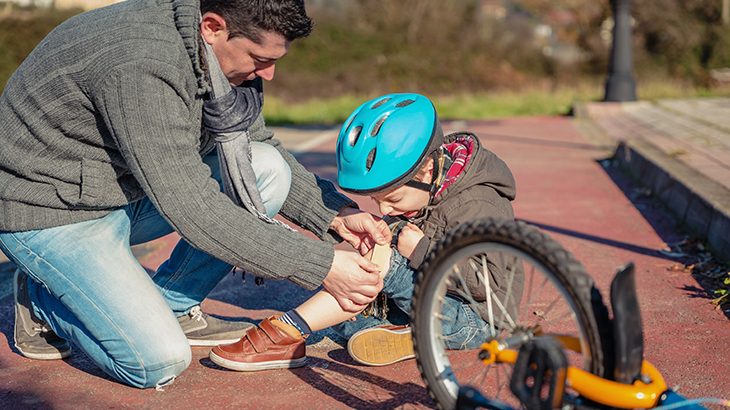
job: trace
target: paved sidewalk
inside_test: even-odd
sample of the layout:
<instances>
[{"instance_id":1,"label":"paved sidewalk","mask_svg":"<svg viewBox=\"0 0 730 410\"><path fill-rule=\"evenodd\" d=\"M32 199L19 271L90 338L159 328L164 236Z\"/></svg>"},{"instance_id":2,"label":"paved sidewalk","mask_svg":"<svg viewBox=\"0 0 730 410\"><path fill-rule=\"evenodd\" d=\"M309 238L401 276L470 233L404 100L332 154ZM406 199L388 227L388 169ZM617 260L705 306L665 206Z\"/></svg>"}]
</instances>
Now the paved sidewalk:
<instances>
[{"instance_id":1,"label":"paved sidewalk","mask_svg":"<svg viewBox=\"0 0 730 410\"><path fill-rule=\"evenodd\" d=\"M730 311L717 310L709 303L710 289L677 267L692 261L663 251L670 244L682 240L684 233L677 231L673 220L653 205L651 198L635 193L644 192L609 161L619 143L609 124L626 123L628 115L620 105L612 114L591 120L566 117L532 117L444 123L445 131L468 130L475 132L485 145L508 163L517 180L518 196L514 204L516 217L535 225L560 242L583 263L607 301L610 282L617 267L631 260L637 265L637 289L645 330L645 355L662 373L670 385L689 397L728 397L730 381L727 376L727 342L730 338ZM390 366L373 368L359 365L346 354L344 342L329 332L317 332L307 341L308 365L299 369L242 373L224 370L207 359L209 348L193 347L193 364L164 392L133 389L106 376L77 349L68 360L44 362L22 358L13 345L12 265L0 260L0 409L90 409L105 408L164 409L235 408L276 409L434 409L413 359ZM202 304L205 311L220 317L235 317L254 322L296 306L313 294L288 282L267 280L264 287L255 286L251 277L243 284L240 275L226 277ZM277 135L306 168L329 180L336 177L334 146L337 128L273 128ZM134 249L135 256L151 274L168 257L178 237L172 235ZM361 197L355 198L364 210L376 212L370 200Z\"/></svg>"},{"instance_id":2,"label":"paved sidewalk","mask_svg":"<svg viewBox=\"0 0 730 410\"><path fill-rule=\"evenodd\" d=\"M574 111L578 126L587 134L602 138L610 144L617 145L616 159L659 198L685 226L710 245L711 249L725 261L730 261L730 98L700 98L696 99L674 99L660 100L654 103L643 101L619 103L608 103L600 102L575 104Z\"/></svg>"}]
</instances>

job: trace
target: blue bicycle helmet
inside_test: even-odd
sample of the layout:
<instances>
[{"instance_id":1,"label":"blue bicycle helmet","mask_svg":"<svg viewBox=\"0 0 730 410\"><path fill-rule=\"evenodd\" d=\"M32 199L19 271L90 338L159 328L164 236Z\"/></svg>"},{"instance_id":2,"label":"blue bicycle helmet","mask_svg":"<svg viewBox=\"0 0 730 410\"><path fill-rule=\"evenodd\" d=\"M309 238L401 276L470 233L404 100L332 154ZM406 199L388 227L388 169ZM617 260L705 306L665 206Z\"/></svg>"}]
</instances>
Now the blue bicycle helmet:
<instances>
[{"instance_id":1,"label":"blue bicycle helmet","mask_svg":"<svg viewBox=\"0 0 730 410\"><path fill-rule=\"evenodd\" d=\"M421 95L410 93L406 94L389 94L364 103L354 111L346 121L339 134L337 144L338 184L344 190L353 194L366 195L381 193L408 183L421 189L425 189L422 183L411 181L431 154L435 152L444 140L443 132L434 107L429 99Z\"/></svg>"}]
</instances>

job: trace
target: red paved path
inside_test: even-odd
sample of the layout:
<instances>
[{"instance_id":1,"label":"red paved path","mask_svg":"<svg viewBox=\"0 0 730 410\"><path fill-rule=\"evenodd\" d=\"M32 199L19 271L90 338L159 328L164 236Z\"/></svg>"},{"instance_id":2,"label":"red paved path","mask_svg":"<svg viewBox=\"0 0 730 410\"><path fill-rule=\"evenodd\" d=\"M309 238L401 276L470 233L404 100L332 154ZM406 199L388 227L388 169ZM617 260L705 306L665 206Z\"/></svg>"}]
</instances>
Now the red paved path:
<instances>
[{"instance_id":1,"label":"red paved path","mask_svg":"<svg viewBox=\"0 0 730 410\"><path fill-rule=\"evenodd\" d=\"M671 220L655 208L653 202L640 194L617 168L604 168L599 161L611 155L578 132L569 117L540 117L471 122L458 126L474 132L511 167L517 180L518 197L514 204L518 218L538 225L572 251L594 277L605 298L615 268L627 261L636 262L638 290L645 327L646 356L666 377L668 384L689 397L730 397L727 357L730 328L727 317L710 305L706 293L689 274L667 270L677 262L656 252L666 244L683 239ZM432 408L413 360L382 368L370 368L357 365L347 355L343 347L326 336L315 335L310 339L308 364L303 369L242 373L222 370L207 359L208 348L193 348L193 365L164 392L131 388L111 380L77 351L67 361L43 362L24 359L12 346L12 295L0 299L0 408L72 409L87 408L161 408L190 409L211 408L352 409ZM251 279L242 285L240 276L230 277L219 285L202 306L208 312L225 316L243 316L255 321L299 304L309 293L287 282L267 281L264 288L254 286ZM300 160L311 170L326 178L334 178L334 138L300 155ZM140 257L144 265L152 271L170 250L172 236L146 247L151 253ZM369 201L359 201L367 209L373 211Z\"/></svg>"}]
</instances>

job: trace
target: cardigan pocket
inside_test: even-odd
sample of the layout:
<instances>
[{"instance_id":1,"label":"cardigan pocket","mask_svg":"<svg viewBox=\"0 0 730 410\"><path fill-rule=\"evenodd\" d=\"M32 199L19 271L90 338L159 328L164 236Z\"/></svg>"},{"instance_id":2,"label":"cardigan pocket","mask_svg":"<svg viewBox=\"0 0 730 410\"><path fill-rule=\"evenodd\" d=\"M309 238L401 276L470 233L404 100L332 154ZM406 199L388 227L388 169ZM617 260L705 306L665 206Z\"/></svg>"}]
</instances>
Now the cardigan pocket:
<instances>
[{"instance_id":1,"label":"cardigan pocket","mask_svg":"<svg viewBox=\"0 0 730 410\"><path fill-rule=\"evenodd\" d=\"M108 172L114 172L112 165L83 158L81 161L81 166L74 172L78 173L78 180L73 183L57 181L55 184L58 195L63 202L76 208L103 208L105 204L100 204L98 200L103 186L102 180L104 175Z\"/></svg>"}]
</instances>

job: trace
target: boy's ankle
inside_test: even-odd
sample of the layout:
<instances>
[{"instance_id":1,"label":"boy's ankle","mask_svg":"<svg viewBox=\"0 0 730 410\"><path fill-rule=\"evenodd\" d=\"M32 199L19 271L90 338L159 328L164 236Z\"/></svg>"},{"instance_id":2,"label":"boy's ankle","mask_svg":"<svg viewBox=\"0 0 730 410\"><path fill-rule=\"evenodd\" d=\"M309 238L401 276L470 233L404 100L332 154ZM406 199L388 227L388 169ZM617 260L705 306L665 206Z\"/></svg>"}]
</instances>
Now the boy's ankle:
<instances>
[{"instance_id":1,"label":"boy's ankle","mask_svg":"<svg viewBox=\"0 0 730 410\"><path fill-rule=\"evenodd\" d=\"M303 336L299 330L295 327L279 320L278 317L271 320L271 323L279 328L294 338L301 339Z\"/></svg>"}]
</instances>

